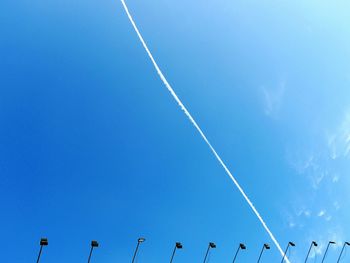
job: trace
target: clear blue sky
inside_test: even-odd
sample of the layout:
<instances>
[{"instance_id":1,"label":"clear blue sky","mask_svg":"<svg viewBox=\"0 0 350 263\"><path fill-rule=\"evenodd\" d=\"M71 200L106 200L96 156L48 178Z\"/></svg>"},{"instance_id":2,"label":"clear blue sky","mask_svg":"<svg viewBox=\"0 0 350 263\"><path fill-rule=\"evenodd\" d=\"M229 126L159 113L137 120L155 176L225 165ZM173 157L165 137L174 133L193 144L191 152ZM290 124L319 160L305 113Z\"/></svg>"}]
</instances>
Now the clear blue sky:
<instances>
[{"instance_id":1,"label":"clear blue sky","mask_svg":"<svg viewBox=\"0 0 350 263\"><path fill-rule=\"evenodd\" d=\"M181 241L185 248L177 254L175 262L202 262L208 241L215 241L218 247L211 255L211 262L230 262L240 241L246 243L248 250L239 255L239 262L255 262L264 242L270 242L272 249L264 254L262 262L279 262L280 255L259 222L200 137L163 86L130 24L119 1L75 0L22 0L16 1L2 0L0 4L0 232L1 262L10 263L35 262L40 237L47 236L50 244L44 251L42 263L86 262L91 239L99 240L101 247L94 253L92 263L130 262L139 235L147 238L140 251L139 262L152 263L169 261L175 241ZM326 242L331 239L340 242L350 239L349 211L350 185L350 4L346 1L289 1L223 0L209 1L161 0L143 1L127 0L129 7L152 52L169 81L205 132L254 203L283 247L291 240L297 245L290 253L291 262L302 262L312 239L321 243L316 253L316 263L320 261ZM328 262L333 262L341 249L337 246L329 251Z\"/></svg>"}]
</instances>

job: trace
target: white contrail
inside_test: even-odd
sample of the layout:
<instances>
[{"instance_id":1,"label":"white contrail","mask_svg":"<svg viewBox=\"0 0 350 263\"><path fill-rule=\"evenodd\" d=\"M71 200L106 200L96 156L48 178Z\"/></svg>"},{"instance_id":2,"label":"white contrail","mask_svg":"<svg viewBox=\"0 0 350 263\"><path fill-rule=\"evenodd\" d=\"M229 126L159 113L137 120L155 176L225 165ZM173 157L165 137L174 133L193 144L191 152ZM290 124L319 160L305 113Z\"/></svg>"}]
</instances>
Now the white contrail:
<instances>
[{"instance_id":1,"label":"white contrail","mask_svg":"<svg viewBox=\"0 0 350 263\"><path fill-rule=\"evenodd\" d=\"M150 51L136 25L132 17L124 0L121 0L125 11L130 21L142 44L153 64L159 76L166 87L183 111L200 134L201 136L224 169L240 192L261 223L280 252L283 257L284 252L276 239L255 207L242 188L232 174L216 151L207 138L197 123L181 101L163 74ZM287 257L286 262L290 263Z\"/></svg>"}]
</instances>

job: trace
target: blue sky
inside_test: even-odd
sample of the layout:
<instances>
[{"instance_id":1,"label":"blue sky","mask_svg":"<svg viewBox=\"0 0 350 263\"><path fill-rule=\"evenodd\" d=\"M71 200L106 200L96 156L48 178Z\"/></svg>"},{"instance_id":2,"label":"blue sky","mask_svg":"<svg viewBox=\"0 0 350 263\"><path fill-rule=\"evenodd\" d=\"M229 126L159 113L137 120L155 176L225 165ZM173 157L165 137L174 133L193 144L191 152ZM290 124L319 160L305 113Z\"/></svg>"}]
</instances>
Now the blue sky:
<instances>
[{"instance_id":1,"label":"blue sky","mask_svg":"<svg viewBox=\"0 0 350 263\"><path fill-rule=\"evenodd\" d=\"M42 262L86 262L90 239L98 239L101 245L93 256L93 262L130 262L138 236L145 236L147 240L140 249L139 262L163 262L169 260L175 241L181 241L185 248L176 255L176 262L197 262L203 259L208 241L215 241L218 247L211 255L211 262L230 262L240 241L246 243L248 250L239 255L240 262L255 262L264 242L272 243L259 222L196 131L178 107L158 77L128 20L119 1L23 1L5 1L0 2L0 124L0 166L1 234L2 262L24 263L36 259L40 236L48 236L50 245L44 251ZM283 247L291 240L297 245L290 253L291 262L302 262L312 239L320 243L315 262L320 262L327 240L344 241L350 236L348 205L349 194L350 122L350 5L345 1L226 1L129 1L129 8L152 52L167 78L254 203ZM273 245L263 257L264 262L279 262L281 256ZM329 251L328 262L333 262L341 250L336 246Z\"/></svg>"}]
</instances>

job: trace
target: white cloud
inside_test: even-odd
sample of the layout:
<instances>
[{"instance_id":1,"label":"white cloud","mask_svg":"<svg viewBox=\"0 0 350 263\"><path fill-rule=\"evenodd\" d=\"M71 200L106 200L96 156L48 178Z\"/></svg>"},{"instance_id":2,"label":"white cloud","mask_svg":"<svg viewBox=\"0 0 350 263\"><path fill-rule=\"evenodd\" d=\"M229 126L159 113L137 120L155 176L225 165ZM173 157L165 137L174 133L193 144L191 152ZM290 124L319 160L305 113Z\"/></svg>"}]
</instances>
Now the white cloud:
<instances>
[{"instance_id":1,"label":"white cloud","mask_svg":"<svg viewBox=\"0 0 350 263\"><path fill-rule=\"evenodd\" d=\"M333 227L329 229L328 229L327 233L323 233L317 237L316 238L312 235L315 240L317 240L318 246L313 248L313 249L310 254L309 258L311 259L319 256L323 256L325 250L327 245L330 240L336 242L336 244L331 246L330 245L330 249L338 249L342 246L343 242L343 231L341 228L337 227ZM307 244L311 243L310 239L308 239Z\"/></svg>"},{"instance_id":2,"label":"white cloud","mask_svg":"<svg viewBox=\"0 0 350 263\"><path fill-rule=\"evenodd\" d=\"M322 209L322 211L321 209L317 215L319 217L324 218L327 222L328 220L328 222L332 220L332 216L328 214L326 210L324 209Z\"/></svg>"},{"instance_id":3,"label":"white cloud","mask_svg":"<svg viewBox=\"0 0 350 263\"><path fill-rule=\"evenodd\" d=\"M331 134L328 135L328 145L331 159L336 159L341 157L350 158L350 108L345 114L341 122L340 123Z\"/></svg>"},{"instance_id":4,"label":"white cloud","mask_svg":"<svg viewBox=\"0 0 350 263\"><path fill-rule=\"evenodd\" d=\"M334 175L332 179L332 180L333 183L337 183L339 180L339 176L338 175Z\"/></svg>"},{"instance_id":5,"label":"white cloud","mask_svg":"<svg viewBox=\"0 0 350 263\"><path fill-rule=\"evenodd\" d=\"M320 212L319 210L318 217L323 217L326 213L326 211L325 210L321 210Z\"/></svg>"},{"instance_id":6,"label":"white cloud","mask_svg":"<svg viewBox=\"0 0 350 263\"><path fill-rule=\"evenodd\" d=\"M332 216L328 215L325 219L327 221L331 221L332 220Z\"/></svg>"},{"instance_id":7,"label":"white cloud","mask_svg":"<svg viewBox=\"0 0 350 263\"><path fill-rule=\"evenodd\" d=\"M307 180L309 184L306 188L303 185L302 193L298 192L296 194L301 196L298 204L291 204L298 207L294 212L293 222L298 228L301 223L309 223L314 221L320 224L337 224L339 211L342 207L338 201L343 193L342 185L338 183L347 180L345 176L348 172L348 162L350 158L350 107L335 127L333 133L324 134L323 139L317 138L305 148L305 143L296 143L286 148L286 158L289 164L295 171L299 175L302 182ZM306 207L312 210L309 215L306 211ZM303 190L307 188L309 191ZM319 203L321 199L323 203Z\"/></svg>"},{"instance_id":8,"label":"white cloud","mask_svg":"<svg viewBox=\"0 0 350 263\"><path fill-rule=\"evenodd\" d=\"M320 256L323 255L325 248L325 246L323 242L322 243L318 242L318 246L317 247L313 247L313 251L310 252L309 258L312 259L318 257L316 256Z\"/></svg>"},{"instance_id":9,"label":"white cloud","mask_svg":"<svg viewBox=\"0 0 350 263\"><path fill-rule=\"evenodd\" d=\"M314 189L318 189L319 187L319 186L327 174L327 172L323 172L319 173L315 173L311 178L312 186Z\"/></svg>"},{"instance_id":10,"label":"white cloud","mask_svg":"<svg viewBox=\"0 0 350 263\"><path fill-rule=\"evenodd\" d=\"M282 83L281 81L277 87L278 88L273 89L262 86L262 90L264 97L264 111L267 116L274 117L274 118L278 117L279 112L283 101L286 89L286 84L283 80Z\"/></svg>"},{"instance_id":11,"label":"white cloud","mask_svg":"<svg viewBox=\"0 0 350 263\"><path fill-rule=\"evenodd\" d=\"M304 213L304 214L306 217L310 217L311 215L311 211L310 210L306 210Z\"/></svg>"},{"instance_id":12,"label":"white cloud","mask_svg":"<svg viewBox=\"0 0 350 263\"><path fill-rule=\"evenodd\" d=\"M340 205L338 201L334 201L333 204L335 210L339 210L340 209Z\"/></svg>"},{"instance_id":13,"label":"white cloud","mask_svg":"<svg viewBox=\"0 0 350 263\"><path fill-rule=\"evenodd\" d=\"M318 168L318 166L315 161L316 158L314 154L310 154L306 159L305 161L299 161L294 163L294 166L299 173L302 174L309 169L310 169L314 170Z\"/></svg>"},{"instance_id":14,"label":"white cloud","mask_svg":"<svg viewBox=\"0 0 350 263\"><path fill-rule=\"evenodd\" d=\"M308 218L311 216L311 211L308 209L304 209L304 208L300 210L295 214L299 217L302 216L304 216Z\"/></svg>"},{"instance_id":15,"label":"white cloud","mask_svg":"<svg viewBox=\"0 0 350 263\"><path fill-rule=\"evenodd\" d=\"M315 190L319 189L321 184L329 175L328 168L323 165L323 160L324 156L318 152L310 151L307 153L303 151L294 152L290 150L287 150L287 158L288 162L292 168L294 168L297 173L301 175L305 175L305 176L310 182L311 187Z\"/></svg>"},{"instance_id":16,"label":"white cloud","mask_svg":"<svg viewBox=\"0 0 350 263\"><path fill-rule=\"evenodd\" d=\"M289 227L291 228L293 228L297 225L293 222L289 222Z\"/></svg>"}]
</instances>

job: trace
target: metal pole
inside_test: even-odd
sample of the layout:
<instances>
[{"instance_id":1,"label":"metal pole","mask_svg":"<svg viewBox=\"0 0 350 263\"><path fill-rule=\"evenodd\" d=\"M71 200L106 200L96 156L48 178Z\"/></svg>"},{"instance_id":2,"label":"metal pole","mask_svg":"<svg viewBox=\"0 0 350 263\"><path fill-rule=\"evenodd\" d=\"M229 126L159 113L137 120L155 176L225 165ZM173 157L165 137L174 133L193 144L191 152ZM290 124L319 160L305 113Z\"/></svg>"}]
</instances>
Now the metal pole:
<instances>
[{"instance_id":1,"label":"metal pole","mask_svg":"<svg viewBox=\"0 0 350 263\"><path fill-rule=\"evenodd\" d=\"M175 256L176 248L177 248L175 244L175 248L174 248L170 262L171 263L173 262L174 254Z\"/></svg>"},{"instance_id":2,"label":"metal pole","mask_svg":"<svg viewBox=\"0 0 350 263\"><path fill-rule=\"evenodd\" d=\"M39 263L42 251L43 245L41 245L40 248L39 254L37 259L37 263Z\"/></svg>"},{"instance_id":3,"label":"metal pole","mask_svg":"<svg viewBox=\"0 0 350 263\"><path fill-rule=\"evenodd\" d=\"M234 263L238 254L238 253L240 249L240 245L239 245L234 257L233 262Z\"/></svg>"},{"instance_id":4,"label":"metal pole","mask_svg":"<svg viewBox=\"0 0 350 263\"><path fill-rule=\"evenodd\" d=\"M284 253L281 263L285 262L284 261L284 259L288 250L290 244L288 243L287 247Z\"/></svg>"},{"instance_id":5,"label":"metal pole","mask_svg":"<svg viewBox=\"0 0 350 263\"><path fill-rule=\"evenodd\" d=\"M134 261L136 257L137 253L140 243L139 241L136 248L136 249L133 256L132 263L134 263Z\"/></svg>"},{"instance_id":6,"label":"metal pole","mask_svg":"<svg viewBox=\"0 0 350 263\"><path fill-rule=\"evenodd\" d=\"M313 245L313 243L311 243L310 247L307 254L306 258L304 262L305 263L307 262L309 255Z\"/></svg>"},{"instance_id":7,"label":"metal pole","mask_svg":"<svg viewBox=\"0 0 350 263\"><path fill-rule=\"evenodd\" d=\"M344 243L343 247L340 254L338 259L337 262L338 263L339 263L343 252L345 248L346 243Z\"/></svg>"},{"instance_id":8,"label":"metal pole","mask_svg":"<svg viewBox=\"0 0 350 263\"><path fill-rule=\"evenodd\" d=\"M330 245L330 243L328 243L325 253L321 262L323 263L325 258L326 258L327 253Z\"/></svg>"},{"instance_id":9,"label":"metal pole","mask_svg":"<svg viewBox=\"0 0 350 263\"><path fill-rule=\"evenodd\" d=\"M90 263L91 258L93 250L93 246L91 246L90 254L89 255L88 259L88 263Z\"/></svg>"},{"instance_id":10,"label":"metal pole","mask_svg":"<svg viewBox=\"0 0 350 263\"><path fill-rule=\"evenodd\" d=\"M265 246L264 244L263 247L260 253L257 263L259 263L264 250Z\"/></svg>"},{"instance_id":11,"label":"metal pole","mask_svg":"<svg viewBox=\"0 0 350 263\"><path fill-rule=\"evenodd\" d=\"M205 257L203 262L206 263L206 261L209 251L210 247L210 243L208 246L208 249L207 249Z\"/></svg>"}]
</instances>

